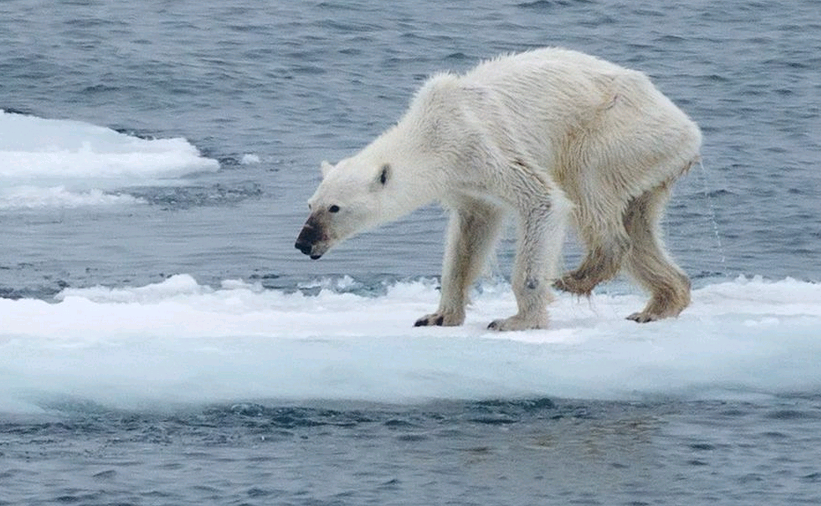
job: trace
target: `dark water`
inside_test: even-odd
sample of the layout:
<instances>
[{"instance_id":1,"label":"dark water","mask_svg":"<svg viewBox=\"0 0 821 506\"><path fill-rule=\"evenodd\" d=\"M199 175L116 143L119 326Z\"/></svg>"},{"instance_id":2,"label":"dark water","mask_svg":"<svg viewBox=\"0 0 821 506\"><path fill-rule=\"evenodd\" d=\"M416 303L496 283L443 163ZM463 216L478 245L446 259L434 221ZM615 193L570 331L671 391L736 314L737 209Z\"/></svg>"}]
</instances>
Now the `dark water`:
<instances>
[{"instance_id":1,"label":"dark water","mask_svg":"<svg viewBox=\"0 0 821 506\"><path fill-rule=\"evenodd\" d=\"M407 407L358 405L288 406L244 403L164 414L114 412L92 406L63 405L58 419L22 422L6 421L0 425L3 432L0 504L170 504L274 504L317 505L380 504L413 505L450 504L564 505L725 504L818 504L821 499L821 469L819 465L821 398L782 398L771 402L633 403L551 400L456 402Z\"/></svg>"},{"instance_id":2,"label":"dark water","mask_svg":"<svg viewBox=\"0 0 821 506\"><path fill-rule=\"evenodd\" d=\"M307 262L292 246L306 212L305 202L319 180L318 162L348 156L398 119L412 93L429 74L446 69L460 71L499 53L555 44L582 50L644 71L703 128L703 165L679 184L666 221L669 248L697 283L744 274L821 282L821 11L816 1L642 2L591 0L384 4L367 0L338 2L145 2L7 0L0 3L0 108L51 118L79 120L146 137L184 137L222 165L218 172L189 176L174 186L121 188L149 205L104 209L0 211L0 296L49 298L66 287L141 285L185 272L208 284L238 277L285 290L322 276L347 274L365 283L438 275L445 218L434 207L347 242L322 262ZM821 402L816 391L796 395L718 402L663 400L641 403L552 400L444 403L419 406L296 405L265 401L126 412L73 400L44 403L45 415L0 415L0 505L75 504L626 504L821 504ZM509 265L510 242L500 252L500 266ZM260 164L240 164L247 152L260 156Z\"/></svg>"}]
</instances>

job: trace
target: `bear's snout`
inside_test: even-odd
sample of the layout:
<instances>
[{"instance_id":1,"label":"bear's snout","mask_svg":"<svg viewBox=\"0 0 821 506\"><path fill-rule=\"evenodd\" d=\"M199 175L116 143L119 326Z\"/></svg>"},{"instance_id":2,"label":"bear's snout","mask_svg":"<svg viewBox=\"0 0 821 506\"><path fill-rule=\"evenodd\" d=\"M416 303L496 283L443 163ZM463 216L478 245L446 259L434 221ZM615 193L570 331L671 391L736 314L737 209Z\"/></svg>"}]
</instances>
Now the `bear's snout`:
<instances>
[{"instance_id":1,"label":"bear's snout","mask_svg":"<svg viewBox=\"0 0 821 506\"><path fill-rule=\"evenodd\" d=\"M303 254L307 255L311 254L312 244L305 242L304 242L300 239L299 238L295 244L295 248L300 250Z\"/></svg>"},{"instance_id":2,"label":"bear's snout","mask_svg":"<svg viewBox=\"0 0 821 506\"><path fill-rule=\"evenodd\" d=\"M295 243L295 248L300 250L303 254L308 255L313 259L317 259L321 257L322 253L314 252L314 246L321 241L322 237L321 229L313 220L309 219L302 229Z\"/></svg>"}]
</instances>

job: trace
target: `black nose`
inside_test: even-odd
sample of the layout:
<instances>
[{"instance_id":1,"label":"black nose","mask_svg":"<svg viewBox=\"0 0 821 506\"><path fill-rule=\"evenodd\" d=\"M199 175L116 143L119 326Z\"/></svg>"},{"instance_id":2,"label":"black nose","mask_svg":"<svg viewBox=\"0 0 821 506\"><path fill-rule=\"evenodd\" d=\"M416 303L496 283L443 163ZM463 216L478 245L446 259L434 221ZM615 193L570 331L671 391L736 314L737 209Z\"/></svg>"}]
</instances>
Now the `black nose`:
<instances>
[{"instance_id":1,"label":"black nose","mask_svg":"<svg viewBox=\"0 0 821 506\"><path fill-rule=\"evenodd\" d=\"M299 249L303 254L310 255L313 245L320 240L321 234L319 231L319 227L316 227L309 219L302 229L295 243L295 248Z\"/></svg>"},{"instance_id":2,"label":"black nose","mask_svg":"<svg viewBox=\"0 0 821 506\"><path fill-rule=\"evenodd\" d=\"M312 247L312 244L309 243L304 241L298 240L295 244L295 248L300 250L303 254L308 255L310 255Z\"/></svg>"}]
</instances>

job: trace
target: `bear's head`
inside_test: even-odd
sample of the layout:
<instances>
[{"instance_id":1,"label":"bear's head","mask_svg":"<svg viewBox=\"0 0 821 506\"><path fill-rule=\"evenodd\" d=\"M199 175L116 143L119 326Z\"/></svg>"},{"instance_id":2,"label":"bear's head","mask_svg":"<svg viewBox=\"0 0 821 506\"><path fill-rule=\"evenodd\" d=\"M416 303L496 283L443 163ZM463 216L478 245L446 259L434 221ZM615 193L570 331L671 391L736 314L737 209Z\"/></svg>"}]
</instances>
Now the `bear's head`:
<instances>
[{"instance_id":1,"label":"bear's head","mask_svg":"<svg viewBox=\"0 0 821 506\"><path fill-rule=\"evenodd\" d=\"M394 171L391 163L382 160L375 162L367 162L359 158L355 157L339 162L335 167L327 162L322 163L323 179L313 196L308 201L310 214L297 239L295 247L313 259L318 259L334 245L357 233L394 218L396 213L395 190Z\"/></svg>"},{"instance_id":2,"label":"bear's head","mask_svg":"<svg viewBox=\"0 0 821 506\"><path fill-rule=\"evenodd\" d=\"M432 114L431 110L441 111L442 107L434 107L423 93L398 124L384 133L355 155L336 164L322 163L323 180L309 201L310 215L297 239L295 247L313 259L318 259L334 245L354 234L400 217L436 200L441 200L448 186L447 167L457 166L452 157L458 156L465 143L459 138L463 129L451 126L450 113Z\"/></svg>"}]
</instances>

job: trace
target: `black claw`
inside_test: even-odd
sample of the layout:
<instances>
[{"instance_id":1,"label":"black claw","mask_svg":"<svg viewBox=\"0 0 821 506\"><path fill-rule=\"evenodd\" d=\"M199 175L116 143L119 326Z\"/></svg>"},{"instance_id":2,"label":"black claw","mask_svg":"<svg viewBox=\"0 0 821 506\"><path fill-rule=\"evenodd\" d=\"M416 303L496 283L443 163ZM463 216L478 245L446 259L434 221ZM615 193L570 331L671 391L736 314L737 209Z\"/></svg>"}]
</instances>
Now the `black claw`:
<instances>
[{"instance_id":1,"label":"black claw","mask_svg":"<svg viewBox=\"0 0 821 506\"><path fill-rule=\"evenodd\" d=\"M430 326L434 325L439 326L443 326L444 322L444 316L439 316L433 319L433 315L425 317L421 318L415 322L414 327L426 326Z\"/></svg>"},{"instance_id":2,"label":"black claw","mask_svg":"<svg viewBox=\"0 0 821 506\"><path fill-rule=\"evenodd\" d=\"M643 313L634 313L627 317L626 319L634 321L638 323L648 323L656 320L652 316L641 314Z\"/></svg>"}]
</instances>

